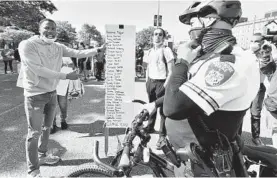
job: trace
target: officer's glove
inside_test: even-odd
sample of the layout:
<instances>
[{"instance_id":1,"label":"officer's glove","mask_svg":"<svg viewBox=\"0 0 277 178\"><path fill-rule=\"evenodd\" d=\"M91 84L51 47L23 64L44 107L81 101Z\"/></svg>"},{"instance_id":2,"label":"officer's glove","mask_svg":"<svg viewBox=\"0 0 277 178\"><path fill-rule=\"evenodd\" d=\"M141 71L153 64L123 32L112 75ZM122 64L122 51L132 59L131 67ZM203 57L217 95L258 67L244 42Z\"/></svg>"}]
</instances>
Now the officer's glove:
<instances>
[{"instance_id":1,"label":"officer's glove","mask_svg":"<svg viewBox=\"0 0 277 178\"><path fill-rule=\"evenodd\" d=\"M197 57L199 52L200 52L201 48L201 46L199 45L196 47L195 41L190 41L192 42L185 43L180 45L177 50L177 58L175 63L177 64L180 63L187 63L188 65Z\"/></svg>"}]
</instances>

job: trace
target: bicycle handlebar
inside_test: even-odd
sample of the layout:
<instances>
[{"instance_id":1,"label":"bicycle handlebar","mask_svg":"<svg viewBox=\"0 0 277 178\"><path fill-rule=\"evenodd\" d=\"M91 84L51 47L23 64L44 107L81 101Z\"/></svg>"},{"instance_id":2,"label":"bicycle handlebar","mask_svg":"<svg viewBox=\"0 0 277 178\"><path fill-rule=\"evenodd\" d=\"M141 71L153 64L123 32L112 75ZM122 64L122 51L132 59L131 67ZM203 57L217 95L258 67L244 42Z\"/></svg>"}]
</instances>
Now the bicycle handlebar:
<instances>
[{"instance_id":1,"label":"bicycle handlebar","mask_svg":"<svg viewBox=\"0 0 277 178\"><path fill-rule=\"evenodd\" d=\"M142 125L143 121L145 121L148 119L149 115L148 111L144 109L140 114L136 116L134 121L133 121L131 129L130 129L126 135L124 145L124 147L121 158L119 165L119 167L129 167L130 165L130 150L132 146L132 142L134 138L138 135L142 135L140 133L139 127Z\"/></svg>"}]
</instances>

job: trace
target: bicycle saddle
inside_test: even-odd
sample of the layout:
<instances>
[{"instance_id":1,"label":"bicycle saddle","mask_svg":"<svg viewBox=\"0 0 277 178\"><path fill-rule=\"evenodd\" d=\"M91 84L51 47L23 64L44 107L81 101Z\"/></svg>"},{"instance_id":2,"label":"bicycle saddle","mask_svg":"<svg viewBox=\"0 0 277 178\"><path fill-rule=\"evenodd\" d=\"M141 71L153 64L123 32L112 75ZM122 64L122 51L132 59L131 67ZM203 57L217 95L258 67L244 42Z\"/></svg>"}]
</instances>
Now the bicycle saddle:
<instances>
[{"instance_id":1,"label":"bicycle saddle","mask_svg":"<svg viewBox=\"0 0 277 178\"><path fill-rule=\"evenodd\" d=\"M269 146L256 146L244 145L243 149L242 150L243 155L245 155L250 159L257 162L261 161L261 163L266 165L272 168L277 169L277 149Z\"/></svg>"}]
</instances>

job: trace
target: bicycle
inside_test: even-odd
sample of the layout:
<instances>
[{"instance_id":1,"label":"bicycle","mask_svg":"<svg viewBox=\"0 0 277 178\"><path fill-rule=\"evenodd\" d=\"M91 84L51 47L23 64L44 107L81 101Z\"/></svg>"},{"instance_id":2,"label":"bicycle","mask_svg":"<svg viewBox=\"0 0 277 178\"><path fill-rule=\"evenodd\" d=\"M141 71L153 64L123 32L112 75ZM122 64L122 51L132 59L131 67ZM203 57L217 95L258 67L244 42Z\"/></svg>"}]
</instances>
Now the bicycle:
<instances>
[{"instance_id":1,"label":"bicycle","mask_svg":"<svg viewBox=\"0 0 277 178\"><path fill-rule=\"evenodd\" d=\"M170 177L166 171L172 174L174 171L174 166L179 167L187 162L188 159L195 163L201 164L208 176L215 177L227 177L231 176L248 177L248 176L255 177L259 174L259 177L265 176L270 177L277 175L277 149L266 146L262 147L243 145L239 138L235 141L227 144L231 151L227 153L219 149L212 153L213 157L208 154L208 150L202 148L198 144L192 143L187 147L178 149L175 152L167 139L162 146L162 149L168 160L156 155L151 149L147 147L147 143L150 141L151 137L143 128L143 122L149 118L149 113L144 109L140 114L136 116L132 123L132 126L126 130L123 147L117 153L110 165L100 161L98 153L99 143L97 140L95 143L93 154L94 163L87 163L79 166L72 171L67 177L83 177L87 175L91 177L98 177L102 176L109 177L129 177L131 172L134 167L141 164L145 165L151 169L156 177ZM246 170L252 165L260 165L261 167L258 173L254 171L250 172ZM137 135L140 139L137 149L133 149L133 140ZM133 102L145 103L144 101L136 100Z\"/></svg>"}]
</instances>

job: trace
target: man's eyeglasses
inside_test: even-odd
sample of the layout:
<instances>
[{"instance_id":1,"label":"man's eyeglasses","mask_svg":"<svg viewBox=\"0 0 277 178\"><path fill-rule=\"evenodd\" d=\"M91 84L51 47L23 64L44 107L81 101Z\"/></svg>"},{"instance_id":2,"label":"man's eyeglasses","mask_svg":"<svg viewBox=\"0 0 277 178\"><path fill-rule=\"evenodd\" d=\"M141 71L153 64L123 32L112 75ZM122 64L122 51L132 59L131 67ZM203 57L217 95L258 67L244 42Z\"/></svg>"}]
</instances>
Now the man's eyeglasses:
<instances>
[{"instance_id":1,"label":"man's eyeglasses","mask_svg":"<svg viewBox=\"0 0 277 178\"><path fill-rule=\"evenodd\" d=\"M163 36L163 34L161 33L154 33L154 36Z\"/></svg>"}]
</instances>

